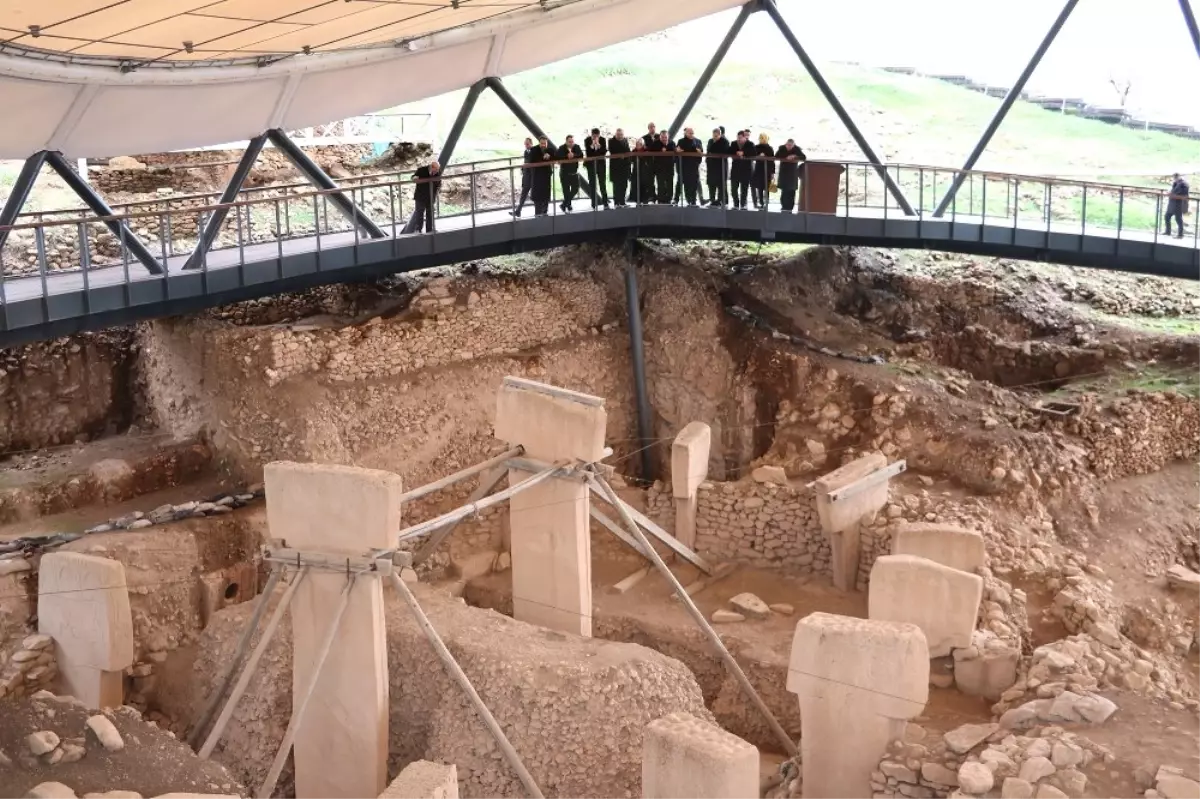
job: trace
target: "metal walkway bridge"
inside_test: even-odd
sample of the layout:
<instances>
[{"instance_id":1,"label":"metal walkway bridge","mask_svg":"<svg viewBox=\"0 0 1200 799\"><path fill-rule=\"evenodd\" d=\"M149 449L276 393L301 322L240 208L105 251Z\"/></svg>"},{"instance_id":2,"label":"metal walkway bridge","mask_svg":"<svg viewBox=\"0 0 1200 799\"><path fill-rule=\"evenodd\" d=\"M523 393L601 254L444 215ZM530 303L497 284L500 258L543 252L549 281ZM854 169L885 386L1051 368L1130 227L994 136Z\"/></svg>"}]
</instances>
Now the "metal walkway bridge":
<instances>
[{"instance_id":1,"label":"metal walkway bridge","mask_svg":"<svg viewBox=\"0 0 1200 799\"><path fill-rule=\"evenodd\" d=\"M476 259L585 242L634 237L915 248L1033 260L1200 280L1200 241L1193 225L1185 239L1170 238L1159 231L1167 193L1152 189L916 166L843 162L835 213L782 212L775 202L761 211L651 204L592 211L586 194L575 198L573 214L560 211L557 178L549 216L533 217L529 205L520 219L510 213L520 192L521 167L507 161L452 166L442 178L435 233L404 233L413 185L409 172L359 177L335 189L311 191L299 186L246 189L231 202L212 204L207 196L177 196L119 207L103 218L82 210L26 214L0 233L4 273L0 280L0 346L183 313L325 284L357 281ZM911 216L897 207L888 188L898 186L915 201ZM946 213L937 215L938 200L963 175L960 187Z\"/></svg>"}]
</instances>

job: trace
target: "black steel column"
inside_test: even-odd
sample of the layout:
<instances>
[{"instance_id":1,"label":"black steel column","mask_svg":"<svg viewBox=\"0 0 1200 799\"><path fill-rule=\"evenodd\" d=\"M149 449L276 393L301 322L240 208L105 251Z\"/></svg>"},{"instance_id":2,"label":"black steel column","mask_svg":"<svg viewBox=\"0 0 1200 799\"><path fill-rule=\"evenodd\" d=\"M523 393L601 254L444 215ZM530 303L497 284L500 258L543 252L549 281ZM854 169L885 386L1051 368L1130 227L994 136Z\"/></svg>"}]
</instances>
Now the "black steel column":
<instances>
[{"instance_id":1,"label":"black steel column","mask_svg":"<svg viewBox=\"0 0 1200 799\"><path fill-rule=\"evenodd\" d=\"M275 128L267 131L266 135L271 142L307 179L321 190L331 192L325 196L347 218L359 227L370 237L376 239L385 238L386 234L356 206L350 198L340 191L336 183L291 140L282 129Z\"/></svg>"},{"instance_id":2,"label":"black steel column","mask_svg":"<svg viewBox=\"0 0 1200 799\"><path fill-rule=\"evenodd\" d=\"M633 366L637 412L637 423L641 464L641 478L650 484L656 479L654 470L652 413L646 383L642 323L640 309L640 301L635 258L636 240L631 237L626 240L625 247L626 269L625 279L631 351Z\"/></svg>"},{"instance_id":3,"label":"black steel column","mask_svg":"<svg viewBox=\"0 0 1200 799\"><path fill-rule=\"evenodd\" d=\"M244 153L219 200L219 205L225 206L236 201L253 166L261 152L268 136L264 133L250 140ZM186 270L201 268L206 254L216 239L230 209L226 207L215 209L206 221L195 248L183 267ZM277 231L277 235L282 235L282 231Z\"/></svg>"},{"instance_id":4,"label":"black steel column","mask_svg":"<svg viewBox=\"0 0 1200 799\"><path fill-rule=\"evenodd\" d=\"M1191 5L1191 0L1178 0L1195 49L1199 58L1200 56L1200 28L1198 28L1196 17Z\"/></svg>"},{"instance_id":5,"label":"black steel column","mask_svg":"<svg viewBox=\"0 0 1200 799\"><path fill-rule=\"evenodd\" d=\"M47 151L39 151L31 156L26 160L0 213L0 228L15 224L20 213L42 168L46 162ZM0 229L0 248L4 246L8 237L9 231Z\"/></svg>"},{"instance_id":6,"label":"black steel column","mask_svg":"<svg viewBox=\"0 0 1200 799\"><path fill-rule=\"evenodd\" d=\"M535 138L540 138L546 136L544 132L508 91L500 79L496 77L489 77L485 79L492 90ZM590 183L580 174L579 179L580 192L590 197ZM553 142L547 137L549 143L553 147Z\"/></svg>"},{"instance_id":7,"label":"black steel column","mask_svg":"<svg viewBox=\"0 0 1200 799\"><path fill-rule=\"evenodd\" d=\"M901 189L888 172L818 69L801 45L783 18L774 0L760 0L763 8L771 17L821 92L856 142L868 160L872 164L901 209L909 216L915 215L915 211L904 195Z\"/></svg>"},{"instance_id":8,"label":"black steel column","mask_svg":"<svg viewBox=\"0 0 1200 799\"><path fill-rule=\"evenodd\" d=\"M669 136L673 139L681 128L713 76L717 70L751 14L763 8L757 0L752 0L743 6L726 36L713 55L681 109L669 128Z\"/></svg>"},{"instance_id":9,"label":"black steel column","mask_svg":"<svg viewBox=\"0 0 1200 799\"><path fill-rule=\"evenodd\" d=\"M933 217L941 217L950 206L957 192L983 153L1014 103L1024 90L1026 84L1077 4L1079 0L1068 0L1017 80L1010 89L961 169L955 176L949 189L933 213ZM1185 4L1188 0L1180 0Z\"/></svg>"},{"instance_id":10,"label":"black steel column","mask_svg":"<svg viewBox=\"0 0 1200 799\"><path fill-rule=\"evenodd\" d=\"M74 171L59 152L48 151L44 153L46 162L68 186L90 209L96 216L105 217L104 223L110 231L151 274L159 275L164 273L164 267L123 221L112 219L116 214L85 180Z\"/></svg>"},{"instance_id":11,"label":"black steel column","mask_svg":"<svg viewBox=\"0 0 1200 799\"><path fill-rule=\"evenodd\" d=\"M476 82L469 87L468 92L442 147L438 155L439 163L443 168L447 166L450 160L478 99L488 84L488 79L484 78Z\"/></svg>"}]
</instances>

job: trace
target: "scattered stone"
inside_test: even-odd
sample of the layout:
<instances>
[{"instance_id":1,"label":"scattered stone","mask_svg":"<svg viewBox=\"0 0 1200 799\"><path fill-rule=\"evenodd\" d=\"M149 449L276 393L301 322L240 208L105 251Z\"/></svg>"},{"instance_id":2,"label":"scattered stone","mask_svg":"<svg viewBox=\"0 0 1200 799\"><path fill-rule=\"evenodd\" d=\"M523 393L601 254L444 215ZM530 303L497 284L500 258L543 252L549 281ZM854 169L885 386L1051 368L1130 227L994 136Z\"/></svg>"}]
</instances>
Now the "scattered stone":
<instances>
[{"instance_id":1,"label":"scattered stone","mask_svg":"<svg viewBox=\"0 0 1200 799\"><path fill-rule=\"evenodd\" d=\"M930 673L929 684L935 687L946 689L953 687L955 683L955 677L953 672L940 670L932 670Z\"/></svg>"},{"instance_id":2,"label":"scattered stone","mask_svg":"<svg viewBox=\"0 0 1200 799\"><path fill-rule=\"evenodd\" d=\"M735 596L729 600L729 604L739 613L748 618L763 619L768 618L771 612L769 606L754 594L746 592Z\"/></svg>"},{"instance_id":3,"label":"scattered stone","mask_svg":"<svg viewBox=\"0 0 1200 799\"><path fill-rule=\"evenodd\" d=\"M957 787L959 784L957 775L955 771L938 763L932 762L924 762L921 768L921 776L925 781L953 787Z\"/></svg>"},{"instance_id":4,"label":"scattered stone","mask_svg":"<svg viewBox=\"0 0 1200 799\"><path fill-rule=\"evenodd\" d=\"M1039 757L1028 758L1021 766L1018 776L1022 779L1032 783L1036 782L1055 773L1056 769L1047 757Z\"/></svg>"},{"instance_id":5,"label":"scattered stone","mask_svg":"<svg viewBox=\"0 0 1200 799\"><path fill-rule=\"evenodd\" d=\"M1167 580L1169 588L1188 590L1195 592L1200 590L1200 574L1197 573L1180 564L1175 564L1168 569L1166 573Z\"/></svg>"},{"instance_id":6,"label":"scattered stone","mask_svg":"<svg viewBox=\"0 0 1200 799\"><path fill-rule=\"evenodd\" d=\"M1044 738L1037 738L1032 740L1025 750L1025 758L1040 757L1050 757L1052 750L1052 746L1050 741Z\"/></svg>"},{"instance_id":7,"label":"scattered stone","mask_svg":"<svg viewBox=\"0 0 1200 799\"><path fill-rule=\"evenodd\" d=\"M143 529L151 526L155 523L146 517L132 522L128 527L129 530Z\"/></svg>"},{"instance_id":8,"label":"scattered stone","mask_svg":"<svg viewBox=\"0 0 1200 799\"><path fill-rule=\"evenodd\" d=\"M917 780L916 772L898 763L890 762L885 761L879 764L879 770L887 777L895 779L901 782L916 784Z\"/></svg>"},{"instance_id":9,"label":"scattered stone","mask_svg":"<svg viewBox=\"0 0 1200 799\"><path fill-rule=\"evenodd\" d=\"M503 572L509 570L511 567L511 553L507 550L499 553L496 558L493 569L496 572Z\"/></svg>"},{"instance_id":10,"label":"scattered stone","mask_svg":"<svg viewBox=\"0 0 1200 799\"><path fill-rule=\"evenodd\" d=\"M1001 799L1032 799L1034 793L1034 789L1032 784L1025 780L1013 777L1009 777L1004 780L1001 789Z\"/></svg>"},{"instance_id":11,"label":"scattered stone","mask_svg":"<svg viewBox=\"0 0 1200 799\"><path fill-rule=\"evenodd\" d=\"M992 723L988 724L966 724L944 734L943 739L949 749L956 754L964 754L986 739L999 728L997 724Z\"/></svg>"},{"instance_id":12,"label":"scattered stone","mask_svg":"<svg viewBox=\"0 0 1200 799\"><path fill-rule=\"evenodd\" d=\"M1114 702L1100 695L1091 694L1082 697L1075 702L1074 709L1083 719L1093 724L1102 724L1119 708Z\"/></svg>"},{"instance_id":13,"label":"scattered stone","mask_svg":"<svg viewBox=\"0 0 1200 799\"><path fill-rule=\"evenodd\" d=\"M1035 799L1068 799L1068 795L1059 789L1049 784L1040 784L1035 795Z\"/></svg>"},{"instance_id":14,"label":"scattered stone","mask_svg":"<svg viewBox=\"0 0 1200 799\"><path fill-rule=\"evenodd\" d=\"M771 483L785 486L789 484L787 476L783 468L778 466L764 465L753 470L751 476L756 482L763 483Z\"/></svg>"},{"instance_id":15,"label":"scattered stone","mask_svg":"<svg viewBox=\"0 0 1200 799\"><path fill-rule=\"evenodd\" d=\"M31 571L32 567L29 561L21 557L15 557L0 561L0 576L21 572Z\"/></svg>"},{"instance_id":16,"label":"scattered stone","mask_svg":"<svg viewBox=\"0 0 1200 799\"><path fill-rule=\"evenodd\" d=\"M714 623L732 623L745 621L745 616L739 613L723 609L718 609L712 614L711 621Z\"/></svg>"},{"instance_id":17,"label":"scattered stone","mask_svg":"<svg viewBox=\"0 0 1200 799\"><path fill-rule=\"evenodd\" d=\"M67 763L76 762L82 759L86 754L86 747L74 743L64 742L61 746L61 750L63 754L62 758L62 762Z\"/></svg>"},{"instance_id":18,"label":"scattered stone","mask_svg":"<svg viewBox=\"0 0 1200 799\"><path fill-rule=\"evenodd\" d=\"M22 648L27 650L38 651L45 649L52 643L51 637L43 634L35 634L25 638L22 643Z\"/></svg>"},{"instance_id":19,"label":"scattered stone","mask_svg":"<svg viewBox=\"0 0 1200 799\"><path fill-rule=\"evenodd\" d=\"M957 773L958 784L962 791L972 794L982 794L992 789L994 782L994 776L990 769L976 760L962 764Z\"/></svg>"},{"instance_id":20,"label":"scattered stone","mask_svg":"<svg viewBox=\"0 0 1200 799\"><path fill-rule=\"evenodd\" d=\"M143 799L141 794L133 791L115 790L104 792L99 792L85 793L81 799Z\"/></svg>"},{"instance_id":21,"label":"scattered stone","mask_svg":"<svg viewBox=\"0 0 1200 799\"><path fill-rule=\"evenodd\" d=\"M1083 750L1076 746L1059 741L1052 746L1051 761L1055 767L1061 769L1068 768L1082 762L1083 758Z\"/></svg>"},{"instance_id":22,"label":"scattered stone","mask_svg":"<svg viewBox=\"0 0 1200 799\"><path fill-rule=\"evenodd\" d=\"M37 757L50 752L59 746L60 740L55 732L47 730L33 733L26 737L26 742L31 752Z\"/></svg>"},{"instance_id":23,"label":"scattered stone","mask_svg":"<svg viewBox=\"0 0 1200 799\"><path fill-rule=\"evenodd\" d=\"M111 752L121 751L124 747L124 742L113 723L105 716L97 714L88 718L86 725L95 735L105 749Z\"/></svg>"},{"instance_id":24,"label":"scattered stone","mask_svg":"<svg viewBox=\"0 0 1200 799\"><path fill-rule=\"evenodd\" d=\"M1200 795L1200 783L1184 776L1179 769L1164 765L1160 767L1155 776L1155 788L1159 794L1168 799L1192 799Z\"/></svg>"},{"instance_id":25,"label":"scattered stone","mask_svg":"<svg viewBox=\"0 0 1200 799\"><path fill-rule=\"evenodd\" d=\"M794 611L793 605L786 603L773 603L768 606L771 611L781 615L788 616L793 615Z\"/></svg>"}]
</instances>

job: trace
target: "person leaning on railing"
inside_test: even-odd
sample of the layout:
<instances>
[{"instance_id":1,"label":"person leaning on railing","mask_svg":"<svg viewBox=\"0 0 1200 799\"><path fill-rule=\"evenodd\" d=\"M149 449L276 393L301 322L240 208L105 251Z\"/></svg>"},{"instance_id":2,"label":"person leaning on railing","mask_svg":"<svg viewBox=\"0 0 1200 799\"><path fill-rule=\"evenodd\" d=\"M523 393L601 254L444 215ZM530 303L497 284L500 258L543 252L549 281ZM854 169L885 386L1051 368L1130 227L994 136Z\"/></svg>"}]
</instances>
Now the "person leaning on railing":
<instances>
[{"instance_id":1,"label":"person leaning on railing","mask_svg":"<svg viewBox=\"0 0 1200 799\"><path fill-rule=\"evenodd\" d=\"M551 200L554 151L545 135L541 135L538 140L538 144L530 149L527 168L531 174L531 193L535 210L535 216L544 216L548 214L549 206Z\"/></svg>"},{"instance_id":2,"label":"person leaning on railing","mask_svg":"<svg viewBox=\"0 0 1200 799\"><path fill-rule=\"evenodd\" d=\"M775 158L779 161L777 184L780 194L780 202L781 210L786 213L793 210L800 179L800 171L801 165L806 159L804 152L796 145L794 139L789 138L775 153Z\"/></svg>"},{"instance_id":3,"label":"person leaning on railing","mask_svg":"<svg viewBox=\"0 0 1200 799\"><path fill-rule=\"evenodd\" d=\"M625 136L623 130L618 128L608 143L608 148L611 158L610 173L612 185L612 199L616 207L625 207L630 185L630 178L633 172L632 168L634 159L628 156L631 151L629 140Z\"/></svg>"},{"instance_id":4,"label":"person leaning on railing","mask_svg":"<svg viewBox=\"0 0 1200 799\"><path fill-rule=\"evenodd\" d=\"M564 144L558 150L557 157L560 162L559 170L562 193L562 200L560 204L560 209L565 212L573 211L572 202L579 189L579 164L583 157L583 152L579 145L575 143L573 135L568 135Z\"/></svg>"},{"instance_id":5,"label":"person leaning on railing","mask_svg":"<svg viewBox=\"0 0 1200 799\"><path fill-rule=\"evenodd\" d=\"M776 165L774 159L775 152L769 143L769 136L765 133L760 133L758 139L758 143L754 149L754 156L758 159L754 161L753 179L751 193L755 209L765 208L769 202L770 186L775 177Z\"/></svg>"},{"instance_id":6,"label":"person leaning on railing","mask_svg":"<svg viewBox=\"0 0 1200 799\"><path fill-rule=\"evenodd\" d=\"M440 164L435 160L426 165L417 169L411 179L415 181L414 192L414 215L410 225L413 232L420 232L423 225L426 233L434 233L434 205L441 181L439 177L440 173Z\"/></svg>"},{"instance_id":7,"label":"person leaning on railing","mask_svg":"<svg viewBox=\"0 0 1200 799\"><path fill-rule=\"evenodd\" d=\"M522 209L530 195L532 187L532 170L527 166L530 162L530 156L533 146L533 140L527 136L524 141L524 149L522 158L521 177L521 191L519 199L515 209L509 213L515 217L521 216Z\"/></svg>"},{"instance_id":8,"label":"person leaning on railing","mask_svg":"<svg viewBox=\"0 0 1200 799\"><path fill-rule=\"evenodd\" d=\"M1170 190L1165 216L1165 235L1172 236L1171 219L1175 219L1177 223L1178 233L1175 238L1184 238L1184 225L1183 216L1189 213L1189 195L1190 189L1188 183L1179 173L1174 173L1173 178L1173 183Z\"/></svg>"}]
</instances>

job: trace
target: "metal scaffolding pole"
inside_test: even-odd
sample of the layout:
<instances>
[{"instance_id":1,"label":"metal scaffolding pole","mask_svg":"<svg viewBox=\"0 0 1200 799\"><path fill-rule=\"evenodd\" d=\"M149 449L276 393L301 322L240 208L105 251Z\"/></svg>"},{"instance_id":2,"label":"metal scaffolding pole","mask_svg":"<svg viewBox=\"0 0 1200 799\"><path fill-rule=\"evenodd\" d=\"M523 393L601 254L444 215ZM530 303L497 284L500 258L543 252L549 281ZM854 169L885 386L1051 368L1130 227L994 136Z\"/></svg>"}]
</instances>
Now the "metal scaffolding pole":
<instances>
[{"instance_id":1,"label":"metal scaffolding pole","mask_svg":"<svg viewBox=\"0 0 1200 799\"><path fill-rule=\"evenodd\" d=\"M40 151L27 158L0 213L0 228L14 225L27 200L41 169L46 164L47 151ZM4 246L8 237L9 231L0 229L0 248Z\"/></svg>"},{"instance_id":2,"label":"metal scaffolding pole","mask_svg":"<svg viewBox=\"0 0 1200 799\"><path fill-rule=\"evenodd\" d=\"M692 110L739 34L750 15L762 8L758 0L752 0L743 6L726 36L720 44L669 128L670 138L674 138L686 121L686 117Z\"/></svg>"},{"instance_id":3,"label":"metal scaffolding pole","mask_svg":"<svg viewBox=\"0 0 1200 799\"><path fill-rule=\"evenodd\" d=\"M331 192L326 197L342 214L371 238L376 239L385 238L386 234L356 206L352 200L339 190L338 185L289 138L283 130L276 128L267 131L266 135L275 148L279 150L307 179L321 190Z\"/></svg>"},{"instance_id":4,"label":"metal scaffolding pole","mask_svg":"<svg viewBox=\"0 0 1200 799\"><path fill-rule=\"evenodd\" d=\"M60 152L48 151L44 154L47 163L96 216L105 217L104 224L123 246L152 274L159 275L164 274L164 268L146 246L128 227L123 221L112 219L116 214L91 186L76 173Z\"/></svg>"},{"instance_id":5,"label":"metal scaffolding pole","mask_svg":"<svg viewBox=\"0 0 1200 799\"><path fill-rule=\"evenodd\" d=\"M634 254L635 241L629 238L625 246L626 266L625 280L630 342L637 413L637 422L642 479L649 484L655 481L653 454L651 450L653 443L652 409L650 405L646 383L642 323L640 309L640 301Z\"/></svg>"},{"instance_id":6,"label":"metal scaffolding pole","mask_svg":"<svg viewBox=\"0 0 1200 799\"><path fill-rule=\"evenodd\" d=\"M485 79L492 90L535 138L546 137L550 145L554 148L554 143L548 136L508 91L500 79L496 77L490 77ZM586 196L590 196L591 192L590 183L580 174L579 183L581 193Z\"/></svg>"},{"instance_id":7,"label":"metal scaffolding pole","mask_svg":"<svg viewBox=\"0 0 1200 799\"><path fill-rule=\"evenodd\" d=\"M1067 0L1063 8L1037 48L1018 79L1010 89L961 169L955 176L950 187L933 213L934 218L941 217L950 206L957 192L983 153L1014 103L1024 90L1025 86L1077 4L1079 0Z\"/></svg>"},{"instance_id":8,"label":"metal scaffolding pole","mask_svg":"<svg viewBox=\"0 0 1200 799\"><path fill-rule=\"evenodd\" d=\"M1200 27L1198 27L1196 17L1191 5L1191 0L1178 0L1195 49L1198 57L1200 57Z\"/></svg>"},{"instance_id":9,"label":"metal scaffolding pole","mask_svg":"<svg viewBox=\"0 0 1200 799\"><path fill-rule=\"evenodd\" d=\"M476 82L469 87L467 94L450 130L438 154L438 160L442 167L446 167L450 160L478 99L488 85L488 79L484 78Z\"/></svg>"},{"instance_id":10,"label":"metal scaffolding pole","mask_svg":"<svg viewBox=\"0 0 1200 799\"><path fill-rule=\"evenodd\" d=\"M217 204L225 206L236 201L253 166L261 153L267 137L265 133L251 139ZM197 269L201 267L207 252L211 249L228 214L229 208L223 207L213 211L206 221L195 248L184 265L185 270Z\"/></svg>"},{"instance_id":11,"label":"metal scaffolding pole","mask_svg":"<svg viewBox=\"0 0 1200 799\"><path fill-rule=\"evenodd\" d=\"M895 182L883 164L807 53L803 48L778 10L775 0L760 0L763 9L768 13L811 77L818 88L858 145L867 159L874 167L887 188L906 215L913 216L915 212L899 185Z\"/></svg>"}]
</instances>

